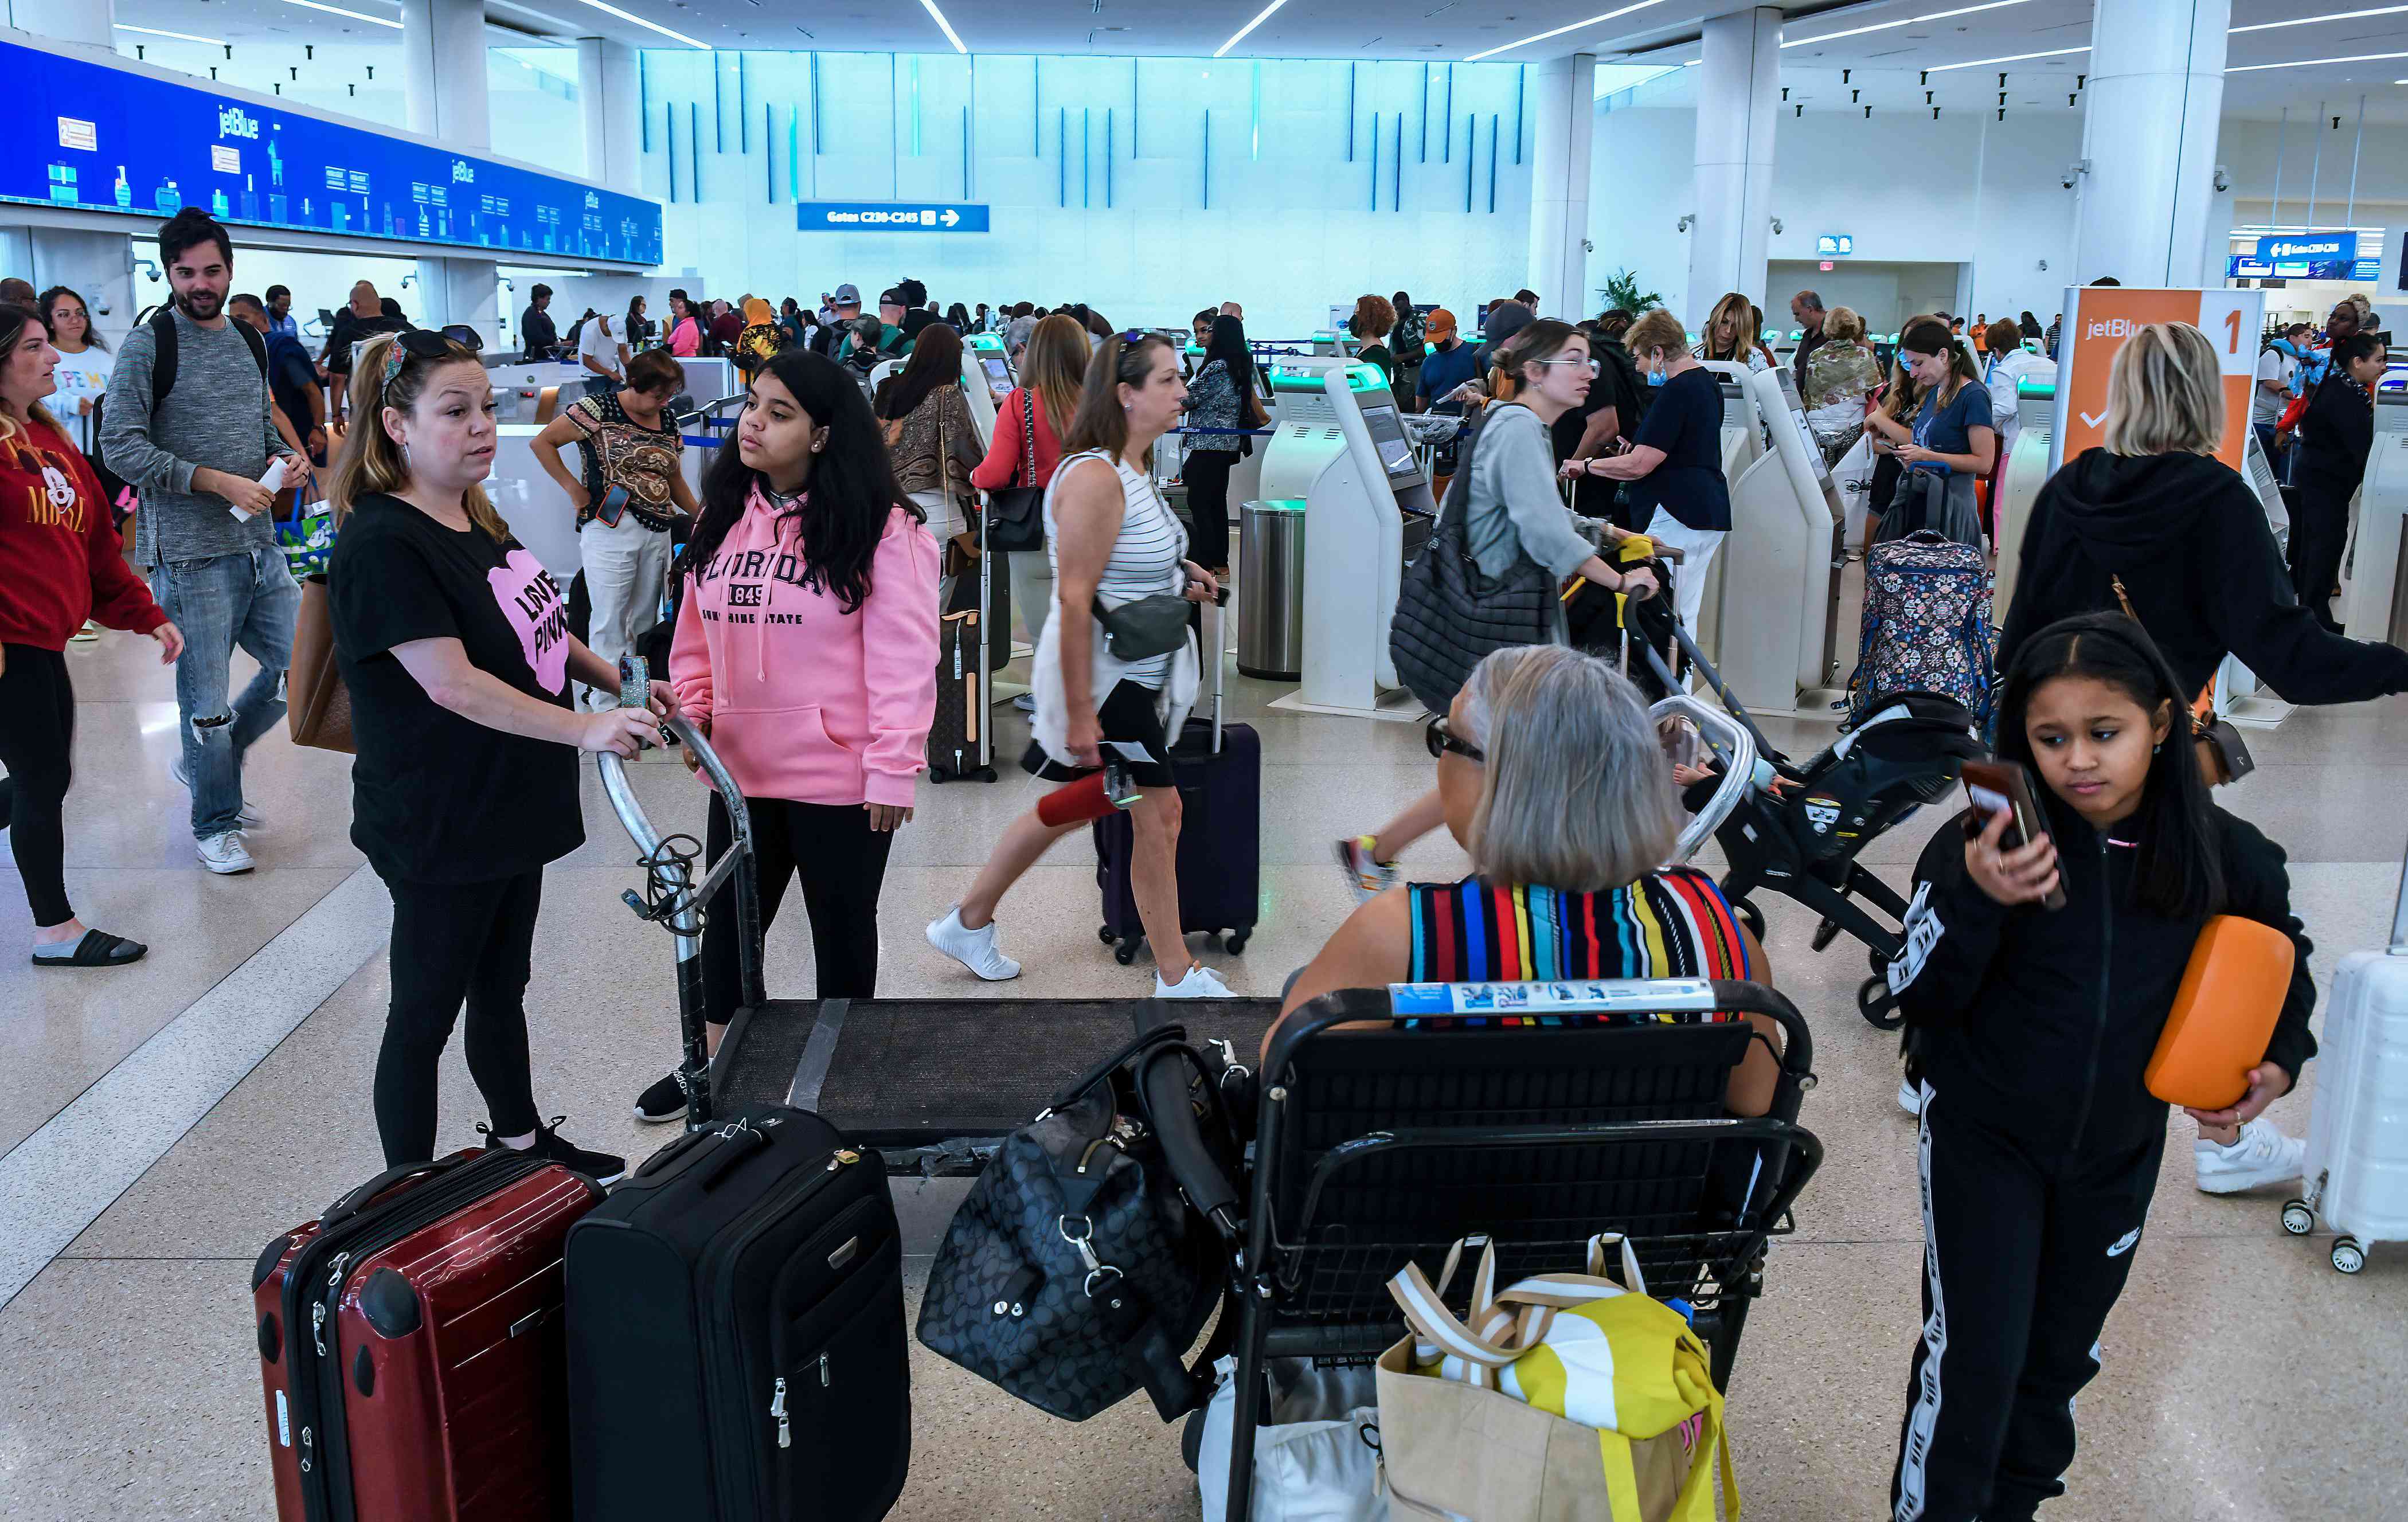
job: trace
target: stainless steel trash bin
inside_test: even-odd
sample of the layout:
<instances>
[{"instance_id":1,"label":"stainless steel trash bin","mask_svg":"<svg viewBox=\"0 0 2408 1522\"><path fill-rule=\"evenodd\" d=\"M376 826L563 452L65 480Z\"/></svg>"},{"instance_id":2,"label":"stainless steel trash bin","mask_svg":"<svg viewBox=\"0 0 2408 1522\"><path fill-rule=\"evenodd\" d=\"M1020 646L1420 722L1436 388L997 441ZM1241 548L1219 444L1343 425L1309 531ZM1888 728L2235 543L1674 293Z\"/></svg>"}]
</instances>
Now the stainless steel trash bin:
<instances>
[{"instance_id":1,"label":"stainless steel trash bin","mask_svg":"<svg viewBox=\"0 0 2408 1522\"><path fill-rule=\"evenodd\" d=\"M1240 509L1238 667L1242 674L1255 678L1295 680L1300 677L1303 650L1303 610L1306 502L1300 499L1247 500Z\"/></svg>"}]
</instances>

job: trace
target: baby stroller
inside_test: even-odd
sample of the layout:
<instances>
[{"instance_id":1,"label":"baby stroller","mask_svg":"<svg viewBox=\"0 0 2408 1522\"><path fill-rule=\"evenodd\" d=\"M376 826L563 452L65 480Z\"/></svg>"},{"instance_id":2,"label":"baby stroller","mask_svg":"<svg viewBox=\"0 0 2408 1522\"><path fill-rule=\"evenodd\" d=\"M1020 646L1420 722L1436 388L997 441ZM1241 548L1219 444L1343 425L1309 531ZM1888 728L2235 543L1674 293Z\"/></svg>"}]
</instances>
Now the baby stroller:
<instances>
[{"instance_id":1,"label":"baby stroller","mask_svg":"<svg viewBox=\"0 0 2408 1522\"><path fill-rule=\"evenodd\" d=\"M1917 690L1885 694L1870 704L1866 719L1803 763L1793 763L1771 746L1679 622L1669 595L1621 609L1620 642L1638 653L1656 687L1677 692L1679 668L1666 645L1705 682L1727 712L1756 742L1756 782L1715 831L1729 864L1720 884L1734 907L1761 937L1764 918L1749 896L1760 886L1783 893L1823 916L1812 944L1820 953L1844 930L1867 947L1871 975L1858 988L1858 1010L1876 1028L1894 1029L1902 1022L1884 973L1901 947L1907 900L1856 860L1864 847L1928 803L1938 802L1956 782L1964 761L1987 754L1974 716L1953 697ZM1669 588L1670 573L1641 538L1624 544L1625 564L1650 564ZM1725 767L1732 758L1711 730L1704 742Z\"/></svg>"}]
</instances>

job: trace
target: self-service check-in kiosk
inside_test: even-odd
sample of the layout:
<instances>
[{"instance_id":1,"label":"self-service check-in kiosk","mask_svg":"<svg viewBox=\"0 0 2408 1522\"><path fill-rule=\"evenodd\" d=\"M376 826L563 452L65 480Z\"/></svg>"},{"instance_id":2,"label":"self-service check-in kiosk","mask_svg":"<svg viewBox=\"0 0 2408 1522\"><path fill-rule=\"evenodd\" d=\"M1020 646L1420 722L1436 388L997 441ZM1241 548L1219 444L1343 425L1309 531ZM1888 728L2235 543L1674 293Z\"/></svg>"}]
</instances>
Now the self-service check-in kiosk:
<instances>
[{"instance_id":1,"label":"self-service check-in kiosk","mask_svg":"<svg viewBox=\"0 0 2408 1522\"><path fill-rule=\"evenodd\" d=\"M2056 382L2054 378L2027 377L2016 381L2017 435L1994 499L1994 535L1999 550L1994 576L1993 619L2002 626L2020 570L2019 542L2038 495L2049 477L2056 413Z\"/></svg>"},{"instance_id":2,"label":"self-service check-in kiosk","mask_svg":"<svg viewBox=\"0 0 2408 1522\"><path fill-rule=\"evenodd\" d=\"M1270 705L1282 710L1407 720L1419 716L1422 705L1401 687L1389 651L1389 632L1405 560L1426 544L1436 504L1394 397L1377 367L1326 356L1297 356L1274 364L1269 381L1281 403L1276 430L1262 456L1259 498L1305 502L1302 687Z\"/></svg>"},{"instance_id":3,"label":"self-service check-in kiosk","mask_svg":"<svg viewBox=\"0 0 2408 1522\"><path fill-rule=\"evenodd\" d=\"M1804 403L1787 368L1752 372L1739 382L1751 407L1744 431L1770 440L1730 483L1732 527L1711 569L1728 616L1721 621L1715 663L1729 687L1752 711L1828 717L1838 691L1838 614L1844 553L1844 511L1827 466L1807 427Z\"/></svg>"},{"instance_id":4,"label":"self-service check-in kiosk","mask_svg":"<svg viewBox=\"0 0 2408 1522\"><path fill-rule=\"evenodd\" d=\"M1721 438L1723 468L1733 507L1734 537L1739 526L1739 503L1743 477L1764 458L1766 431L1755 398L1748 389L1750 372L1746 365L1706 360L1703 367L1715 372L1725 403ZM1702 593L1697 627L1690 631L1700 646L1718 666L1722 658L1719 645L1728 540L1709 569L1710 582Z\"/></svg>"},{"instance_id":5,"label":"self-service check-in kiosk","mask_svg":"<svg viewBox=\"0 0 2408 1522\"><path fill-rule=\"evenodd\" d=\"M2408 645L2408 533L2403 533L2403 514L2408 514L2408 391L2378 392L2373 445L2358 508L2357 525L2343 608L2344 629L2353 639Z\"/></svg>"}]
</instances>

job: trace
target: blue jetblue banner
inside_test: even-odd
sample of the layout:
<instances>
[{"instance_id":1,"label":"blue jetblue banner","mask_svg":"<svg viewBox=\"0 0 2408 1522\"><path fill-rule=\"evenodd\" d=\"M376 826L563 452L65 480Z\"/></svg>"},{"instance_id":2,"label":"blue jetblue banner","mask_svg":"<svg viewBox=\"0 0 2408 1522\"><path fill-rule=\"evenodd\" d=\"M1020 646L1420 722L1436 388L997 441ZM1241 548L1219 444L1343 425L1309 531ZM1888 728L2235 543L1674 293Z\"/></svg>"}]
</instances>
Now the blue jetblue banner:
<instances>
[{"instance_id":1,"label":"blue jetblue banner","mask_svg":"<svg viewBox=\"0 0 2408 1522\"><path fill-rule=\"evenodd\" d=\"M562 254L652 266L663 258L662 208L657 203L496 162L265 107L208 90L0 42L0 65L12 83L0 103L0 139L12 147L0 160L0 199L160 220L191 204L226 223L417 241L510 253Z\"/></svg>"},{"instance_id":2,"label":"blue jetblue banner","mask_svg":"<svg viewBox=\"0 0 2408 1522\"><path fill-rule=\"evenodd\" d=\"M2285 235L2262 237L2257 240L2257 261L2268 264L2354 264L2358 257L2358 235L2354 233L2320 233L2302 235Z\"/></svg>"},{"instance_id":3,"label":"blue jetblue banner","mask_svg":"<svg viewBox=\"0 0 2408 1522\"><path fill-rule=\"evenodd\" d=\"M799 232L865 231L988 233L989 206L982 204L912 202L799 202L796 208Z\"/></svg>"}]
</instances>

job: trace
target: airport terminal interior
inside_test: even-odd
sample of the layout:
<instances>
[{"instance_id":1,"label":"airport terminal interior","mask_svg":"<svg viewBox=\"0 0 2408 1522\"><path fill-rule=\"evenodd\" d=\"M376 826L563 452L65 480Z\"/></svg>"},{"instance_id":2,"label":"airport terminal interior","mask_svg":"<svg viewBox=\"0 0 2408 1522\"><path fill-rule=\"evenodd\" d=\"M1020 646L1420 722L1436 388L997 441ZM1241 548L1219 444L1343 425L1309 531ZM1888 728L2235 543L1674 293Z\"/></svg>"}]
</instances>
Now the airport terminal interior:
<instances>
[{"instance_id":1,"label":"airport terminal interior","mask_svg":"<svg viewBox=\"0 0 2408 1522\"><path fill-rule=\"evenodd\" d=\"M2408 1516L2408 7L2360 0L1541 0L1396 8L1361 0L921 0L850 9L745 0L8 0L0 223L0 1519L1585 1518L2207 1519Z\"/></svg>"}]
</instances>

